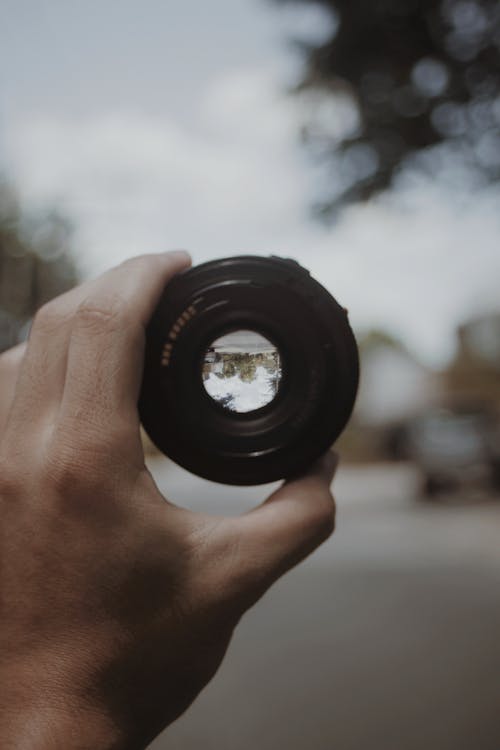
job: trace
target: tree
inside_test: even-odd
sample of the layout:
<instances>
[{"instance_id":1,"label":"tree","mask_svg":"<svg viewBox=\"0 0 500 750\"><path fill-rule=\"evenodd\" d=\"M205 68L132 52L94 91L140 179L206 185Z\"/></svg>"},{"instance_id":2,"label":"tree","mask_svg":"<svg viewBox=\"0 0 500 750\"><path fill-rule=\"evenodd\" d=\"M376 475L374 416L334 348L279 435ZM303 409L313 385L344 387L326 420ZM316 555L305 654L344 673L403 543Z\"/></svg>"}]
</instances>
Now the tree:
<instances>
[{"instance_id":1,"label":"tree","mask_svg":"<svg viewBox=\"0 0 500 750\"><path fill-rule=\"evenodd\" d=\"M70 251L71 227L63 217L55 213L31 219L22 214L14 192L8 184L0 181L0 351L7 349L21 339L31 318L43 303L69 289L77 283L78 275Z\"/></svg>"},{"instance_id":2,"label":"tree","mask_svg":"<svg viewBox=\"0 0 500 750\"><path fill-rule=\"evenodd\" d=\"M329 14L332 22L327 37L319 43L296 41L304 60L302 79L296 90L309 95L311 116L303 131L304 139L319 156L333 160L336 184L331 195L317 207L320 214L330 216L344 203L366 199L390 186L401 167L430 148L450 147L487 181L500 181L500 0L274 0L280 3L299 3L320 6ZM352 121L350 130L339 135L332 100L338 107L341 97L354 103L358 116Z\"/></svg>"}]
</instances>

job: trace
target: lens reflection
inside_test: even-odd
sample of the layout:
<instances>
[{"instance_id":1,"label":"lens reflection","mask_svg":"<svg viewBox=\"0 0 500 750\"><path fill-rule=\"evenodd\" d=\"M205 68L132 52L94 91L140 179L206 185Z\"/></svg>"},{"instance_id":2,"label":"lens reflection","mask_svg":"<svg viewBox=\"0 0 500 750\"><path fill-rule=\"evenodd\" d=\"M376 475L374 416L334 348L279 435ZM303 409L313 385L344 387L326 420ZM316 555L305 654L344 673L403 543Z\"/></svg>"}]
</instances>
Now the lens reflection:
<instances>
[{"instance_id":1,"label":"lens reflection","mask_svg":"<svg viewBox=\"0 0 500 750\"><path fill-rule=\"evenodd\" d=\"M249 330L239 330L216 339L207 349L204 356L202 376L205 389L214 400L230 411L244 413L258 409L270 403L276 396L282 376L281 358L278 350L271 342L259 333Z\"/></svg>"}]
</instances>

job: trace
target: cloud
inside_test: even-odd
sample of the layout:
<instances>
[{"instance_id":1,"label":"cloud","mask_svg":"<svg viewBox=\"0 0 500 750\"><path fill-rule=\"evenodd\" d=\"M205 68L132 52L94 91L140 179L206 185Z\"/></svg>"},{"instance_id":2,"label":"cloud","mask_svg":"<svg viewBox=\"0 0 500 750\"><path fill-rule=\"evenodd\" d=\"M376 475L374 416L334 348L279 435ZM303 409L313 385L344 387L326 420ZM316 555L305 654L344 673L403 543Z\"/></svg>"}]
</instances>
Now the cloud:
<instances>
[{"instance_id":1,"label":"cloud","mask_svg":"<svg viewBox=\"0 0 500 750\"><path fill-rule=\"evenodd\" d=\"M259 74L244 73L225 77L208 90L201 105L198 129L185 129L174 118L115 112L85 119L60 119L45 115L15 124L10 133L9 147L13 169L26 199L33 205L55 202L64 205L80 224L84 236L92 235L88 250L91 265L98 267L128 252L137 237L141 245L151 245L155 248L171 244L173 237L200 248L202 253L213 254L222 244L226 252L243 243L253 244L256 234L285 226L289 219L287 212L303 210L305 197L299 165L287 157L293 138L293 129L282 112L286 105L273 105L274 95L265 89L266 80ZM107 249L96 254L96 243L104 225L107 240L116 237Z\"/></svg>"},{"instance_id":2,"label":"cloud","mask_svg":"<svg viewBox=\"0 0 500 750\"><path fill-rule=\"evenodd\" d=\"M200 99L197 117L189 127L175 117L128 111L110 111L83 118L59 117L50 113L12 121L5 134L10 166L25 200L35 209L58 204L76 221L76 239L85 272L95 273L130 255L176 247L189 247L196 262L241 252L290 255L306 265L349 310L356 326L384 326L397 333L430 362L439 362L452 351L454 326L469 314L497 304L497 280L500 274L500 218L498 193L468 185L464 176L451 188L445 181L413 177L402 184L398 194L349 209L335 228L329 230L310 221L306 210L314 190L314 175L296 142L301 113L298 102L280 93L272 70L235 70L216 77Z\"/></svg>"}]
</instances>

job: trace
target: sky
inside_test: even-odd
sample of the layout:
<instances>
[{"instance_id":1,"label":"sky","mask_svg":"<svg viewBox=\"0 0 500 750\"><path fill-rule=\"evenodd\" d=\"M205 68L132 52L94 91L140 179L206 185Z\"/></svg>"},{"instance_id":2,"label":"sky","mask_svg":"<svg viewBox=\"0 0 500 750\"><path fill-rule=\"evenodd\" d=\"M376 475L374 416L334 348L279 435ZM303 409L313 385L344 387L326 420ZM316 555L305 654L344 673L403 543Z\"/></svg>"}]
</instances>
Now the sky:
<instances>
[{"instance_id":1,"label":"sky","mask_svg":"<svg viewBox=\"0 0 500 750\"><path fill-rule=\"evenodd\" d=\"M349 208L334 227L321 226L310 217L310 206L326 176L310 162L297 137L307 105L286 92L300 71L300 60L287 41L293 35L320 39L330 23L314 6L285 10L263 0L184 0L176 3L159 0L0 0L0 165L15 182L26 209L37 212L57 206L75 222L74 243L83 275L94 275L131 255L181 247L191 250L194 262L241 253L276 254L295 258L311 271L348 310L356 329L383 327L399 337L427 364L441 366L453 352L456 326L468 317L500 308L500 192L479 187L470 177L445 165L432 180L410 172L402 178L397 191L364 205ZM340 105L327 110L333 127L343 130L345 114Z\"/></svg>"}]
</instances>

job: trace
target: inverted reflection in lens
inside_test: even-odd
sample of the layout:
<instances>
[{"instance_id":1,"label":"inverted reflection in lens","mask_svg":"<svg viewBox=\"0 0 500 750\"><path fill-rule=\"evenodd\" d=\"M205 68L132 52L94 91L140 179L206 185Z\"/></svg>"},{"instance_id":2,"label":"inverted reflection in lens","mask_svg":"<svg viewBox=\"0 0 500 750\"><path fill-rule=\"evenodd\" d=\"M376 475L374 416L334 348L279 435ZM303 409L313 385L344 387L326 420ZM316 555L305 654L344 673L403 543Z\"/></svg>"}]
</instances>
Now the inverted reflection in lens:
<instances>
[{"instance_id":1,"label":"inverted reflection in lens","mask_svg":"<svg viewBox=\"0 0 500 750\"><path fill-rule=\"evenodd\" d=\"M274 399L278 391L282 375L281 357L277 348L266 338L257 332L249 330L238 330L216 339L207 349L204 356L202 376L205 389L212 399L229 411L240 413L246 413L263 407Z\"/></svg>"}]
</instances>

